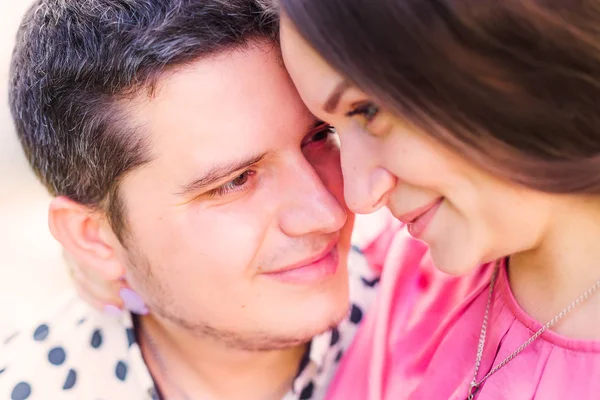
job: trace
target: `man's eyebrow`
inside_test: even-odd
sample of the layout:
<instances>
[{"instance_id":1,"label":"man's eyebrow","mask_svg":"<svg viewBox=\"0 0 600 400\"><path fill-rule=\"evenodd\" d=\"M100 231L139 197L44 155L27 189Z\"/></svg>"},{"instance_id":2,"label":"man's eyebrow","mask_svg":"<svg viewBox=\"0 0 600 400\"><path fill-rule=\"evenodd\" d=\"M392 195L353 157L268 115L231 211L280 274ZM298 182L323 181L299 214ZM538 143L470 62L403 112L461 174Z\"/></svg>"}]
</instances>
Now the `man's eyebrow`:
<instances>
[{"instance_id":1,"label":"man's eyebrow","mask_svg":"<svg viewBox=\"0 0 600 400\"><path fill-rule=\"evenodd\" d=\"M342 96L351 86L349 82L345 80L343 80L336 85L334 89L329 96L322 107L325 112L330 113L334 113L339 103Z\"/></svg>"},{"instance_id":2,"label":"man's eyebrow","mask_svg":"<svg viewBox=\"0 0 600 400\"><path fill-rule=\"evenodd\" d=\"M181 190L175 194L183 196L194 194L207 187L221 180L226 177L231 175L235 172L241 170L259 162L265 158L268 153L266 152L261 154L249 157L245 159L229 162L214 166L208 171L201 176L186 184L181 186Z\"/></svg>"}]
</instances>

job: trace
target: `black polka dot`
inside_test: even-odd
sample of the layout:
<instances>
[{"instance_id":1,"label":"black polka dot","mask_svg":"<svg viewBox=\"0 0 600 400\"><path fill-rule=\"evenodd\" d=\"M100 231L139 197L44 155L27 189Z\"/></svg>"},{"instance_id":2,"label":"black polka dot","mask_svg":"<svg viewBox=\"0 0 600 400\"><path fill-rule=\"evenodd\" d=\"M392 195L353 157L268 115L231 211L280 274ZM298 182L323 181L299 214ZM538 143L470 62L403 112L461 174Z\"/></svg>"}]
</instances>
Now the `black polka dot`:
<instances>
[{"instance_id":1,"label":"black polka dot","mask_svg":"<svg viewBox=\"0 0 600 400\"><path fill-rule=\"evenodd\" d=\"M380 278L375 278L371 280L366 279L365 277L361 277L361 280L365 286L370 287L374 287L380 282Z\"/></svg>"},{"instance_id":2,"label":"black polka dot","mask_svg":"<svg viewBox=\"0 0 600 400\"><path fill-rule=\"evenodd\" d=\"M77 326L84 324L82 323L86 322L87 318L85 317L81 318L81 319L77 321L76 325L79 325Z\"/></svg>"},{"instance_id":3,"label":"black polka dot","mask_svg":"<svg viewBox=\"0 0 600 400\"><path fill-rule=\"evenodd\" d=\"M362 310L356 305L354 303L351 310L350 321L356 324L357 324L362 320L363 314Z\"/></svg>"},{"instance_id":4,"label":"black polka dot","mask_svg":"<svg viewBox=\"0 0 600 400\"><path fill-rule=\"evenodd\" d=\"M341 359L343 356L343 352L341 349L337 354L335 358L335 362L338 363Z\"/></svg>"},{"instance_id":5,"label":"black polka dot","mask_svg":"<svg viewBox=\"0 0 600 400\"><path fill-rule=\"evenodd\" d=\"M339 341L340 337L339 331L337 328L333 328L331 332L332 333L331 337L330 346L334 346Z\"/></svg>"},{"instance_id":6,"label":"black polka dot","mask_svg":"<svg viewBox=\"0 0 600 400\"><path fill-rule=\"evenodd\" d=\"M148 389L148 396L149 396L151 400L160 400L160 396L158 395L158 391L153 387Z\"/></svg>"},{"instance_id":7,"label":"black polka dot","mask_svg":"<svg viewBox=\"0 0 600 400\"><path fill-rule=\"evenodd\" d=\"M103 337L101 331L97 329L93 333L90 344L94 349L98 349L102 344L103 340Z\"/></svg>"},{"instance_id":8,"label":"black polka dot","mask_svg":"<svg viewBox=\"0 0 600 400\"><path fill-rule=\"evenodd\" d=\"M314 391L314 383L312 382L310 382L302 391L299 398L301 400L307 400L311 399Z\"/></svg>"},{"instance_id":9,"label":"black polka dot","mask_svg":"<svg viewBox=\"0 0 600 400\"><path fill-rule=\"evenodd\" d=\"M125 381L127 375L127 371L128 369L127 364L122 361L119 361L116 367L115 372L116 375L119 380L124 381Z\"/></svg>"},{"instance_id":10,"label":"black polka dot","mask_svg":"<svg viewBox=\"0 0 600 400\"><path fill-rule=\"evenodd\" d=\"M63 390L67 390L72 389L75 385L77 377L77 372L72 369L70 369L67 375L67 377L63 386Z\"/></svg>"},{"instance_id":11,"label":"black polka dot","mask_svg":"<svg viewBox=\"0 0 600 400\"><path fill-rule=\"evenodd\" d=\"M0 374L1 374L6 371L6 368L1 368L0 370Z\"/></svg>"},{"instance_id":12,"label":"black polka dot","mask_svg":"<svg viewBox=\"0 0 600 400\"><path fill-rule=\"evenodd\" d=\"M127 328L126 332L128 341L129 348L130 347L136 342L135 332L133 328Z\"/></svg>"},{"instance_id":13,"label":"black polka dot","mask_svg":"<svg viewBox=\"0 0 600 400\"><path fill-rule=\"evenodd\" d=\"M41 324L35 331L33 336L35 341L43 341L48 337L49 333L49 329L48 325L44 324Z\"/></svg>"},{"instance_id":14,"label":"black polka dot","mask_svg":"<svg viewBox=\"0 0 600 400\"><path fill-rule=\"evenodd\" d=\"M23 400L28 399L32 392L31 387L28 383L24 382L19 382L14 388L11 395L11 400Z\"/></svg>"},{"instance_id":15,"label":"black polka dot","mask_svg":"<svg viewBox=\"0 0 600 400\"><path fill-rule=\"evenodd\" d=\"M52 349L51 349L48 355L48 359L51 364L57 366L61 365L65 362L66 358L66 354L65 350L61 347L56 347Z\"/></svg>"},{"instance_id":16,"label":"black polka dot","mask_svg":"<svg viewBox=\"0 0 600 400\"><path fill-rule=\"evenodd\" d=\"M310 357L308 352L307 352L302 359L300 363L298 371L296 377L300 376L305 369L308 365L310 361Z\"/></svg>"},{"instance_id":17,"label":"black polka dot","mask_svg":"<svg viewBox=\"0 0 600 400\"><path fill-rule=\"evenodd\" d=\"M360 254L363 254L363 251L357 246L356 245L352 245L351 247L353 251L354 251Z\"/></svg>"}]
</instances>

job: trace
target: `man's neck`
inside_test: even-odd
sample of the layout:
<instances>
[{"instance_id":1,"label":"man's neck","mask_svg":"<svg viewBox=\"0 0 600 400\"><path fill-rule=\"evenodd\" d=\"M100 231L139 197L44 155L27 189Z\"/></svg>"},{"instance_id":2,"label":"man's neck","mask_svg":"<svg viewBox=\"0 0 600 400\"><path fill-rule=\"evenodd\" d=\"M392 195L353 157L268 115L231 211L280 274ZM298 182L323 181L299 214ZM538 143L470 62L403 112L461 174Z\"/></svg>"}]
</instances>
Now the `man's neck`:
<instances>
[{"instance_id":1,"label":"man's neck","mask_svg":"<svg viewBox=\"0 0 600 400\"><path fill-rule=\"evenodd\" d=\"M137 326L138 338L144 359L164 399L172 400L203 399L235 399L280 400L290 389L308 345L302 345L283 350L267 351L247 351L229 347L212 338L200 338L176 327L166 326L150 316L139 318Z\"/></svg>"}]
</instances>

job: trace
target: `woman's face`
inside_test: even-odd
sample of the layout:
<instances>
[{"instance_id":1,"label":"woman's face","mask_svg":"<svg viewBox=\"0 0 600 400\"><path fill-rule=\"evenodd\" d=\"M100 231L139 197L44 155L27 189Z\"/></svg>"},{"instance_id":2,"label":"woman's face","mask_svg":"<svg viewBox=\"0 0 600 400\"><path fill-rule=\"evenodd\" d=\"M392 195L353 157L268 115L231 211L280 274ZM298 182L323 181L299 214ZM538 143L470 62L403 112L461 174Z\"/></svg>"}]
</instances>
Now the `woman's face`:
<instances>
[{"instance_id":1,"label":"woman's face","mask_svg":"<svg viewBox=\"0 0 600 400\"><path fill-rule=\"evenodd\" d=\"M429 244L436 267L451 274L464 274L481 263L519 252L534 249L542 239L552 214L552 196L533 191L494 177L471 164L458 154L452 152L405 120L396 117L385 111L385 105L374 104L368 95L349 84L308 45L284 16L282 20L281 37L284 62L304 101L316 116L334 125L340 134L346 201L350 208L357 213L369 213L387 204L396 218L408 224L409 233Z\"/></svg>"}]
</instances>

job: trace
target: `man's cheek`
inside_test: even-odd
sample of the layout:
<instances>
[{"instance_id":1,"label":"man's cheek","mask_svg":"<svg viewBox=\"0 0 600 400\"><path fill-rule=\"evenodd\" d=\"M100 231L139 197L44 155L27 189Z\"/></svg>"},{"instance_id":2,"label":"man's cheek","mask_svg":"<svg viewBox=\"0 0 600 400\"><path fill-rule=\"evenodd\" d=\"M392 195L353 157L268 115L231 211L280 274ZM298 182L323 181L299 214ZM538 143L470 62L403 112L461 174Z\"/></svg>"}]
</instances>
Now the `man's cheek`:
<instances>
[{"instance_id":1,"label":"man's cheek","mask_svg":"<svg viewBox=\"0 0 600 400\"><path fill-rule=\"evenodd\" d=\"M341 177L341 166L340 151L338 145L334 143L329 143L328 145L318 151L309 152L305 153L306 159L313 167L321 179L326 183L326 179L331 180L338 175Z\"/></svg>"},{"instance_id":2,"label":"man's cheek","mask_svg":"<svg viewBox=\"0 0 600 400\"><path fill-rule=\"evenodd\" d=\"M334 153L336 154L332 154L326 159L325 159L317 172L328 189L337 199L340 203L344 204L343 193L344 193L343 182L343 176L341 168L339 152Z\"/></svg>"}]
</instances>

